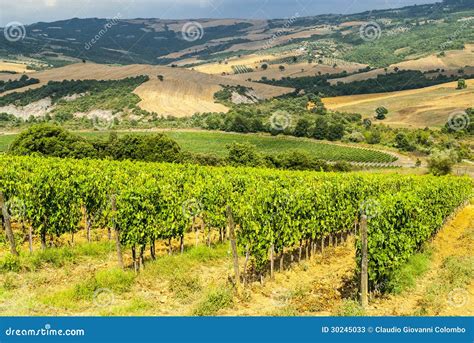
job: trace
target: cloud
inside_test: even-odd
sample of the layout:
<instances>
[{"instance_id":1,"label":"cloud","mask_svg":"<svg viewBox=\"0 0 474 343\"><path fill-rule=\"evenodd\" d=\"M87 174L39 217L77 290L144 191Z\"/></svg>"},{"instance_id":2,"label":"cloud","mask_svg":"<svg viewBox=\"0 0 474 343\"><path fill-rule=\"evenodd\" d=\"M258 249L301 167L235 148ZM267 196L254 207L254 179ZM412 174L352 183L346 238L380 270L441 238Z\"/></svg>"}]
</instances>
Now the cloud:
<instances>
[{"instance_id":1,"label":"cloud","mask_svg":"<svg viewBox=\"0 0 474 343\"><path fill-rule=\"evenodd\" d=\"M48 7L55 7L57 5L57 1L55 0L46 0L44 1L47 8Z\"/></svg>"},{"instance_id":2,"label":"cloud","mask_svg":"<svg viewBox=\"0 0 474 343\"><path fill-rule=\"evenodd\" d=\"M167 18L174 19L205 18L286 18L297 12L304 16L328 13L352 13L377 8L400 7L416 3L424 3L435 2L435 0L336 0L326 1L304 0L93 0L72 1L68 0L0 0L0 27L12 21L17 21L27 24L42 21L53 21L67 19L75 17L85 18L90 17L98 17L109 18L114 17L117 13L121 13L123 18Z\"/></svg>"}]
</instances>

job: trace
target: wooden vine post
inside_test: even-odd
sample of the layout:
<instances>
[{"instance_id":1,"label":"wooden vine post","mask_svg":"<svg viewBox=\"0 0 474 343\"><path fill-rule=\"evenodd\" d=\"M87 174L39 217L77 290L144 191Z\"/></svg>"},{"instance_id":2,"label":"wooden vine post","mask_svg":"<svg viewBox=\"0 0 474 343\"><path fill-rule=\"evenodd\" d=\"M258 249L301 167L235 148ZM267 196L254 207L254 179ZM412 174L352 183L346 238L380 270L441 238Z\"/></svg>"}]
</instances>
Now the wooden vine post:
<instances>
[{"instance_id":1,"label":"wooden vine post","mask_svg":"<svg viewBox=\"0 0 474 343\"><path fill-rule=\"evenodd\" d=\"M274 245L272 242L270 249L270 277L273 281L274 277Z\"/></svg>"},{"instance_id":2,"label":"wooden vine post","mask_svg":"<svg viewBox=\"0 0 474 343\"><path fill-rule=\"evenodd\" d=\"M116 199L114 194L111 199L112 219L113 230L115 234L115 239L117 255L119 267L123 269L124 267L123 258L121 249L120 236L120 232L117 226L115 217L117 209L116 208Z\"/></svg>"},{"instance_id":3,"label":"wooden vine post","mask_svg":"<svg viewBox=\"0 0 474 343\"><path fill-rule=\"evenodd\" d=\"M361 283L360 287L361 295L361 304L363 308L368 308L368 269L367 236L367 217L365 214L361 216L360 228L362 248L361 271L361 278L360 276Z\"/></svg>"},{"instance_id":4,"label":"wooden vine post","mask_svg":"<svg viewBox=\"0 0 474 343\"><path fill-rule=\"evenodd\" d=\"M16 246L13 232L11 226L11 220L3 192L0 192L0 205L3 221L3 225L5 229L7 238L9 242L12 255L17 256L19 256L19 254L17 250L16 251Z\"/></svg>"},{"instance_id":5,"label":"wooden vine post","mask_svg":"<svg viewBox=\"0 0 474 343\"><path fill-rule=\"evenodd\" d=\"M240 278L239 269L238 254L236 241L235 230L235 224L232 212L232 211L229 205L226 209L227 211L228 225L229 229L230 243L232 251L233 257L233 263L235 279L235 282L237 286L240 284Z\"/></svg>"}]
</instances>

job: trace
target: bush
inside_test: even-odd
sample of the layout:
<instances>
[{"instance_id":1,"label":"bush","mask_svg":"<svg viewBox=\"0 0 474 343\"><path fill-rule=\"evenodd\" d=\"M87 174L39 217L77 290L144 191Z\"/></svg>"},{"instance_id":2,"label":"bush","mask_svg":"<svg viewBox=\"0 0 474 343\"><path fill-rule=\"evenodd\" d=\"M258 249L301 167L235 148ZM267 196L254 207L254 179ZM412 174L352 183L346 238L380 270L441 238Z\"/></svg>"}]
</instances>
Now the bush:
<instances>
[{"instance_id":1,"label":"bush","mask_svg":"<svg viewBox=\"0 0 474 343\"><path fill-rule=\"evenodd\" d=\"M17 257L10 254L8 254L1 260L0 261L0 271L5 272L19 272L21 268L20 259Z\"/></svg>"},{"instance_id":2,"label":"bush","mask_svg":"<svg viewBox=\"0 0 474 343\"><path fill-rule=\"evenodd\" d=\"M343 161L338 161L332 166L332 170L334 171L341 172L348 172L352 170L353 169L350 163Z\"/></svg>"},{"instance_id":3,"label":"bush","mask_svg":"<svg viewBox=\"0 0 474 343\"><path fill-rule=\"evenodd\" d=\"M207 166L223 166L226 164L224 159L214 154L199 153L183 152L179 160L180 163L186 163L202 165Z\"/></svg>"},{"instance_id":4,"label":"bush","mask_svg":"<svg viewBox=\"0 0 474 343\"><path fill-rule=\"evenodd\" d=\"M353 132L347 137L350 142L360 143L365 141L365 137L361 132L357 131L356 131L354 132Z\"/></svg>"},{"instance_id":5,"label":"bush","mask_svg":"<svg viewBox=\"0 0 474 343\"><path fill-rule=\"evenodd\" d=\"M402 133L398 133L395 138L395 146L402 151L414 151L415 149L415 147L411 144L406 135Z\"/></svg>"},{"instance_id":6,"label":"bush","mask_svg":"<svg viewBox=\"0 0 474 343\"><path fill-rule=\"evenodd\" d=\"M328 127L328 131L327 138L331 141L335 141L340 140L343 138L344 134L344 125L340 123L335 124L331 125Z\"/></svg>"},{"instance_id":7,"label":"bush","mask_svg":"<svg viewBox=\"0 0 474 343\"><path fill-rule=\"evenodd\" d=\"M329 127L327 121L324 117L320 117L316 119L313 133L312 137L319 140L323 140L326 139L328 135Z\"/></svg>"},{"instance_id":8,"label":"bush","mask_svg":"<svg viewBox=\"0 0 474 343\"><path fill-rule=\"evenodd\" d=\"M455 163L455 160L452 155L448 152L439 152L432 155L428 160L428 166L430 173L434 175L439 176L450 174Z\"/></svg>"},{"instance_id":9,"label":"bush","mask_svg":"<svg viewBox=\"0 0 474 343\"><path fill-rule=\"evenodd\" d=\"M467 88L467 85L465 79L459 79L457 84L457 88L455 89L459 89L458 90Z\"/></svg>"},{"instance_id":10,"label":"bush","mask_svg":"<svg viewBox=\"0 0 474 343\"><path fill-rule=\"evenodd\" d=\"M92 158L97 157L97 152L91 143L80 137L72 134L59 126L47 124L39 124L31 127L25 131L21 132L17 138L13 142L9 148L8 152L17 155L29 155L34 153L46 156L61 157L61 158L70 157L83 158L88 157Z\"/></svg>"},{"instance_id":11,"label":"bush","mask_svg":"<svg viewBox=\"0 0 474 343\"><path fill-rule=\"evenodd\" d=\"M205 298L201 301L193 311L193 315L200 316L209 316L214 315L220 310L228 307L232 305L233 301L233 297L231 291L225 288L221 289L214 290L207 294Z\"/></svg>"},{"instance_id":12,"label":"bush","mask_svg":"<svg viewBox=\"0 0 474 343\"><path fill-rule=\"evenodd\" d=\"M128 159L133 160L137 160L149 162L174 162L178 160L180 156L181 150L180 146L173 140L164 134L144 135L131 134L117 139L109 148L109 154L113 159L120 160Z\"/></svg>"},{"instance_id":13,"label":"bush","mask_svg":"<svg viewBox=\"0 0 474 343\"><path fill-rule=\"evenodd\" d=\"M368 144L379 144L381 141L381 133L378 131L370 131L366 133L365 137Z\"/></svg>"},{"instance_id":14,"label":"bush","mask_svg":"<svg viewBox=\"0 0 474 343\"><path fill-rule=\"evenodd\" d=\"M234 166L249 166L253 167L258 166L262 166L263 159L257 151L256 146L249 143L233 143L227 146L228 151L228 155L227 159L228 163Z\"/></svg>"},{"instance_id":15,"label":"bush","mask_svg":"<svg viewBox=\"0 0 474 343\"><path fill-rule=\"evenodd\" d=\"M376 112L376 114L375 118L379 120L381 120L385 119L387 114L388 114L388 110L385 107L381 106L382 107L378 107L375 112Z\"/></svg>"}]
</instances>

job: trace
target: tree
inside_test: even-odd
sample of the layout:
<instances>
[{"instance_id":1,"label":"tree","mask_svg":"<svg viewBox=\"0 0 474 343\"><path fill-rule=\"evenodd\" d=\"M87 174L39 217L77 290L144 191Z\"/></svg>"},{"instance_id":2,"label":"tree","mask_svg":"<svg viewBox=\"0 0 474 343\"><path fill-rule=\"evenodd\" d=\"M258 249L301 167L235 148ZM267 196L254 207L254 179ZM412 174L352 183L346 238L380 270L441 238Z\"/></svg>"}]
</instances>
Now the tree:
<instances>
[{"instance_id":1,"label":"tree","mask_svg":"<svg viewBox=\"0 0 474 343\"><path fill-rule=\"evenodd\" d=\"M388 110L385 107L381 106L377 108L375 112L376 112L376 114L375 118L379 120L381 120L385 119L387 114L388 114Z\"/></svg>"},{"instance_id":2,"label":"tree","mask_svg":"<svg viewBox=\"0 0 474 343\"><path fill-rule=\"evenodd\" d=\"M311 93L307 95L308 100L307 109L307 110L313 113L323 115L327 113L327 110L323 102L320 97L314 94Z\"/></svg>"},{"instance_id":3,"label":"tree","mask_svg":"<svg viewBox=\"0 0 474 343\"><path fill-rule=\"evenodd\" d=\"M114 159L121 160L129 159L132 160L138 160L150 162L175 162L179 157L181 150L180 146L175 141L163 134L144 135L130 134L123 137L118 138L114 145L109 147L109 153Z\"/></svg>"},{"instance_id":4,"label":"tree","mask_svg":"<svg viewBox=\"0 0 474 343\"><path fill-rule=\"evenodd\" d=\"M362 123L365 128L368 129L372 126L372 121L370 119L366 118L367 119L364 119Z\"/></svg>"},{"instance_id":5,"label":"tree","mask_svg":"<svg viewBox=\"0 0 474 343\"><path fill-rule=\"evenodd\" d=\"M282 73L285 69L285 66L281 65L280 64L279 69Z\"/></svg>"},{"instance_id":6,"label":"tree","mask_svg":"<svg viewBox=\"0 0 474 343\"><path fill-rule=\"evenodd\" d=\"M313 137L316 139L322 140L327 138L329 128L327 120L323 117L318 117L315 122L315 124L313 132Z\"/></svg>"},{"instance_id":7,"label":"tree","mask_svg":"<svg viewBox=\"0 0 474 343\"><path fill-rule=\"evenodd\" d=\"M45 124L39 124L33 126L26 130L20 133L10 146L8 152L17 155L29 155L35 153L46 156L61 157L85 158L87 157L92 158L97 157L97 153L92 144L83 138L75 135L60 127L55 125Z\"/></svg>"},{"instance_id":8,"label":"tree","mask_svg":"<svg viewBox=\"0 0 474 343\"><path fill-rule=\"evenodd\" d=\"M297 137L307 137L310 135L310 131L311 125L310 121L305 118L300 118L302 119L299 119L295 127L293 134Z\"/></svg>"},{"instance_id":9,"label":"tree","mask_svg":"<svg viewBox=\"0 0 474 343\"><path fill-rule=\"evenodd\" d=\"M267 70L268 68L268 64L262 64L261 67L262 70Z\"/></svg>"},{"instance_id":10,"label":"tree","mask_svg":"<svg viewBox=\"0 0 474 343\"><path fill-rule=\"evenodd\" d=\"M239 114L234 117L228 121L226 128L226 131L245 133L252 132L252 124L249 119Z\"/></svg>"},{"instance_id":11,"label":"tree","mask_svg":"<svg viewBox=\"0 0 474 343\"><path fill-rule=\"evenodd\" d=\"M371 130L373 131L369 131L366 135L366 140L368 144L379 144L381 141L381 135L379 131L377 130Z\"/></svg>"},{"instance_id":12,"label":"tree","mask_svg":"<svg viewBox=\"0 0 474 343\"><path fill-rule=\"evenodd\" d=\"M415 147L412 145L410 143L407 136L403 133L398 133L395 138L395 146L399 149L403 151L411 151L415 150Z\"/></svg>"},{"instance_id":13,"label":"tree","mask_svg":"<svg viewBox=\"0 0 474 343\"><path fill-rule=\"evenodd\" d=\"M467 88L467 85L465 79L459 79L457 84L457 88L455 88L459 90Z\"/></svg>"},{"instance_id":14,"label":"tree","mask_svg":"<svg viewBox=\"0 0 474 343\"><path fill-rule=\"evenodd\" d=\"M327 138L332 141L334 141L342 139L344 135L344 125L340 123L336 123L338 124L333 124L328 127L328 131Z\"/></svg>"}]
</instances>

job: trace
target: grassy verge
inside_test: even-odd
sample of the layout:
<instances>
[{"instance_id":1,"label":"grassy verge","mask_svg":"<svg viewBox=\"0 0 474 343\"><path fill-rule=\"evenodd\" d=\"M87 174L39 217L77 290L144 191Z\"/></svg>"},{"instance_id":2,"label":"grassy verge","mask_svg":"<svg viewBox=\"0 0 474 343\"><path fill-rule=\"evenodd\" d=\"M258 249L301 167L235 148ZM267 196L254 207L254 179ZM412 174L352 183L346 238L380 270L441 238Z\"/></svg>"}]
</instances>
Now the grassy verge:
<instances>
[{"instance_id":1,"label":"grassy verge","mask_svg":"<svg viewBox=\"0 0 474 343\"><path fill-rule=\"evenodd\" d=\"M0 273L10 272L35 271L47 266L51 266L56 268L60 268L68 264L78 263L82 258L87 257L97 258L106 256L106 255L114 250L114 243L106 241L108 242L93 242L85 244L79 244L73 247L60 247L35 251L31 254L27 252L22 251L19 257L8 254L1 258L0 259Z\"/></svg>"},{"instance_id":2,"label":"grassy verge","mask_svg":"<svg viewBox=\"0 0 474 343\"><path fill-rule=\"evenodd\" d=\"M227 308L231 306L233 302L233 295L231 289L225 288L216 289L212 290L204 296L204 297L197 305L192 312L192 315L199 316L210 316L215 315L221 310Z\"/></svg>"},{"instance_id":3,"label":"grassy verge","mask_svg":"<svg viewBox=\"0 0 474 343\"><path fill-rule=\"evenodd\" d=\"M469 295L467 288L474 278L474 257L451 256L444 259L438 276L434 283L429 286L418 303L419 308L416 315L437 315L447 307L452 307L457 308L466 306L469 301Z\"/></svg>"},{"instance_id":4,"label":"grassy verge","mask_svg":"<svg viewBox=\"0 0 474 343\"><path fill-rule=\"evenodd\" d=\"M399 294L409 290L415 288L418 278L425 274L429 270L432 256L432 251L428 249L412 256L410 258L405 265L404 265L399 269L395 271L390 280L387 287L388 291L394 294Z\"/></svg>"}]
</instances>

